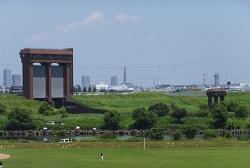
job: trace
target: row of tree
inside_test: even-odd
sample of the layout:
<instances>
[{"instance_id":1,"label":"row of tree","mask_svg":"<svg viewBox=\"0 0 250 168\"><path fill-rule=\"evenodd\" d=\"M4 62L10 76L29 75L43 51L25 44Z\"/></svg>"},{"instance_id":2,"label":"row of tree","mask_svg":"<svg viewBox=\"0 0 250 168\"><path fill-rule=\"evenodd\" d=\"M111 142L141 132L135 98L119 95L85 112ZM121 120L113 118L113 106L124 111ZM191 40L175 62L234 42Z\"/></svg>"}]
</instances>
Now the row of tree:
<instances>
[{"instance_id":1,"label":"row of tree","mask_svg":"<svg viewBox=\"0 0 250 168\"><path fill-rule=\"evenodd\" d=\"M74 92L82 92L87 93L85 92L91 93L92 92L96 92L96 88L95 86L92 90L90 86L88 88L84 86L81 90L81 87L75 87L73 88Z\"/></svg>"},{"instance_id":2,"label":"row of tree","mask_svg":"<svg viewBox=\"0 0 250 168\"><path fill-rule=\"evenodd\" d=\"M166 128L161 128L157 127L157 123L161 117L165 117L167 116L173 118L172 123L178 125L183 125L183 119L187 118L188 114L186 109L172 104L169 106L163 103L156 103L158 104L151 105L148 109L144 108L138 108L133 110L131 114L131 118L133 119L133 124L129 127L132 129L136 129L151 130L152 134L160 134L154 132L158 130L162 132ZM229 112L234 112L235 115L232 117L239 118L247 118L249 113L247 107L241 104L234 102L227 103L214 104L210 106L204 105L200 105L199 108L200 109L196 117L210 118L211 120L209 128L213 129L224 128L228 125ZM31 115L33 113L27 109L15 108L7 114L8 122L6 125L6 130L20 130L35 129L36 126ZM116 111L109 111L104 114L103 120L104 122L103 129L116 130L120 128L120 124L122 120L121 114ZM66 109L63 107L55 112L51 106L45 102L41 104L38 113L44 115L49 115L58 114L66 115ZM181 131L189 133L194 127L193 132L198 129L194 125L190 125ZM0 113L6 113L6 107L2 104L0 104ZM226 127L230 129L234 127Z\"/></svg>"},{"instance_id":3,"label":"row of tree","mask_svg":"<svg viewBox=\"0 0 250 168\"><path fill-rule=\"evenodd\" d=\"M158 103L151 106L147 109L143 108L138 108L133 110L132 114L132 118L134 121L132 128L137 129L149 130L149 135L157 136L153 139L159 139L163 138L164 132L164 128L160 128L156 126L157 122L160 117L170 116L170 117L174 118L174 124L183 125L183 118L187 118L188 114L186 109L172 104L168 106L162 103ZM211 118L209 128L213 129L217 129L224 128L228 125L229 111L235 113L234 118L247 118L249 114L247 107L235 102L229 102L228 104L222 103L218 104L214 104L210 106L205 105L200 105L199 110L197 117ZM121 115L116 111L110 111L104 114L104 128L107 129L115 130L119 129L119 124L121 121ZM177 131L174 135L180 136L181 133L185 134L185 138L193 138L198 130L198 129L193 122L193 125L185 125L185 127L182 127L182 130L174 130Z\"/></svg>"}]
</instances>

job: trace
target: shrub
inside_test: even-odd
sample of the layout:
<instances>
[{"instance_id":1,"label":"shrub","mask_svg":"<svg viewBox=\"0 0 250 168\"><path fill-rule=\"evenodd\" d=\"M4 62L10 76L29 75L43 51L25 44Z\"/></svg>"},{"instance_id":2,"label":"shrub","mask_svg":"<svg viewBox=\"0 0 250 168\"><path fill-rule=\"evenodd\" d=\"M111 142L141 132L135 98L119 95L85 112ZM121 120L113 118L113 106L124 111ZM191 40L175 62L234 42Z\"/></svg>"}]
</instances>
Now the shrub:
<instances>
[{"instance_id":1,"label":"shrub","mask_svg":"<svg viewBox=\"0 0 250 168\"><path fill-rule=\"evenodd\" d=\"M109 111L105 113L104 116L103 121L104 119L104 123L103 127L106 129L117 130L119 128L119 124L121 120L121 118L120 113L119 113L116 111Z\"/></svg>"},{"instance_id":2,"label":"shrub","mask_svg":"<svg viewBox=\"0 0 250 168\"><path fill-rule=\"evenodd\" d=\"M54 109L48 104L50 103L44 102L40 105L40 109L39 107L38 112L39 114L43 114L47 111L52 111ZM47 112L47 113L48 113L49 112Z\"/></svg>"},{"instance_id":3,"label":"shrub","mask_svg":"<svg viewBox=\"0 0 250 168\"><path fill-rule=\"evenodd\" d=\"M224 134L222 136L228 139L231 139L233 136L231 132L232 131L225 130Z\"/></svg>"},{"instance_id":4,"label":"shrub","mask_svg":"<svg viewBox=\"0 0 250 168\"><path fill-rule=\"evenodd\" d=\"M52 109L53 110L45 110L43 113L44 117L45 116L57 115L57 112L56 111Z\"/></svg>"},{"instance_id":5,"label":"shrub","mask_svg":"<svg viewBox=\"0 0 250 168\"><path fill-rule=\"evenodd\" d=\"M205 139L213 139L219 137L219 133L215 130L210 129L206 130L205 129L204 138Z\"/></svg>"},{"instance_id":6,"label":"shrub","mask_svg":"<svg viewBox=\"0 0 250 168\"><path fill-rule=\"evenodd\" d=\"M56 130L58 131L54 131L54 134L61 137L65 137L66 135L66 131L64 130Z\"/></svg>"},{"instance_id":7,"label":"shrub","mask_svg":"<svg viewBox=\"0 0 250 168\"><path fill-rule=\"evenodd\" d=\"M187 116L187 110L184 108L182 108L175 106L171 115L172 117L176 118L178 123L181 123L181 119Z\"/></svg>"},{"instance_id":8,"label":"shrub","mask_svg":"<svg viewBox=\"0 0 250 168\"><path fill-rule=\"evenodd\" d=\"M235 117L238 118L247 118L248 117L248 113L249 113L247 108L246 107L246 106L239 105L235 110Z\"/></svg>"},{"instance_id":9,"label":"shrub","mask_svg":"<svg viewBox=\"0 0 250 168\"><path fill-rule=\"evenodd\" d=\"M133 110L132 114L132 118L135 120L134 127L134 128L139 129L149 129L153 127L157 122L158 119L156 114L154 112L150 111L148 111L144 108L138 108L134 110Z\"/></svg>"},{"instance_id":10,"label":"shrub","mask_svg":"<svg viewBox=\"0 0 250 168\"><path fill-rule=\"evenodd\" d=\"M6 111L6 106L2 104L0 104L0 114L4 114Z\"/></svg>"},{"instance_id":11,"label":"shrub","mask_svg":"<svg viewBox=\"0 0 250 168\"><path fill-rule=\"evenodd\" d=\"M227 103L226 104L227 111L231 112L235 112L236 108L240 105L239 104L238 102L231 101Z\"/></svg>"},{"instance_id":12,"label":"shrub","mask_svg":"<svg viewBox=\"0 0 250 168\"><path fill-rule=\"evenodd\" d=\"M177 141L181 139L181 136L182 132L178 130L174 132L172 132L173 140Z\"/></svg>"},{"instance_id":13,"label":"shrub","mask_svg":"<svg viewBox=\"0 0 250 168\"><path fill-rule=\"evenodd\" d=\"M64 115L65 114L67 113L66 109L63 105L58 111L59 113Z\"/></svg>"},{"instance_id":14,"label":"shrub","mask_svg":"<svg viewBox=\"0 0 250 168\"><path fill-rule=\"evenodd\" d=\"M165 136L165 132L164 129L160 128L153 128L149 130L149 138L155 140L163 140Z\"/></svg>"},{"instance_id":15,"label":"shrub","mask_svg":"<svg viewBox=\"0 0 250 168\"><path fill-rule=\"evenodd\" d=\"M214 128L224 128L226 126L228 117L228 112L226 107L222 104L216 104L214 108L212 110L212 116L214 120L212 123L212 126L214 126Z\"/></svg>"},{"instance_id":16,"label":"shrub","mask_svg":"<svg viewBox=\"0 0 250 168\"><path fill-rule=\"evenodd\" d=\"M186 138L191 139L193 139L195 136L198 130L196 127L192 126L186 126L183 130L183 134L184 134Z\"/></svg>"},{"instance_id":17,"label":"shrub","mask_svg":"<svg viewBox=\"0 0 250 168\"><path fill-rule=\"evenodd\" d=\"M31 116L30 111L26 110L28 109L15 108L7 115L8 121L6 128L8 130L22 130L35 129L35 125L32 117Z\"/></svg>"},{"instance_id":18,"label":"shrub","mask_svg":"<svg viewBox=\"0 0 250 168\"><path fill-rule=\"evenodd\" d=\"M169 110L169 108L166 104L162 103L156 103L158 104L151 105L148 109L148 111L152 111L156 113L158 117L164 116L168 114Z\"/></svg>"}]
</instances>

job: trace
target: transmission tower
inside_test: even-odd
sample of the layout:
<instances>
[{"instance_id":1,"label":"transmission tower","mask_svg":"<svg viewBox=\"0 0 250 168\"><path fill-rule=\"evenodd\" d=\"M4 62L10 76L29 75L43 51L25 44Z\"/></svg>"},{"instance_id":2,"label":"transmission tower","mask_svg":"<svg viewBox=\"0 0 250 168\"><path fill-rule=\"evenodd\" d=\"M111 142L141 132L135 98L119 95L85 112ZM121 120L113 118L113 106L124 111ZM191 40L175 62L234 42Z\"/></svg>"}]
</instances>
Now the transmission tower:
<instances>
[{"instance_id":1,"label":"transmission tower","mask_svg":"<svg viewBox=\"0 0 250 168\"><path fill-rule=\"evenodd\" d=\"M203 77L203 84L205 87L206 83L206 74L204 74Z\"/></svg>"},{"instance_id":2,"label":"transmission tower","mask_svg":"<svg viewBox=\"0 0 250 168\"><path fill-rule=\"evenodd\" d=\"M219 73L215 73L215 75L213 75L215 79L214 82L214 86L216 86L214 87L219 86Z\"/></svg>"},{"instance_id":3,"label":"transmission tower","mask_svg":"<svg viewBox=\"0 0 250 168\"><path fill-rule=\"evenodd\" d=\"M127 83L126 76L126 69L127 71L126 66L124 66L124 78L123 83Z\"/></svg>"}]
</instances>

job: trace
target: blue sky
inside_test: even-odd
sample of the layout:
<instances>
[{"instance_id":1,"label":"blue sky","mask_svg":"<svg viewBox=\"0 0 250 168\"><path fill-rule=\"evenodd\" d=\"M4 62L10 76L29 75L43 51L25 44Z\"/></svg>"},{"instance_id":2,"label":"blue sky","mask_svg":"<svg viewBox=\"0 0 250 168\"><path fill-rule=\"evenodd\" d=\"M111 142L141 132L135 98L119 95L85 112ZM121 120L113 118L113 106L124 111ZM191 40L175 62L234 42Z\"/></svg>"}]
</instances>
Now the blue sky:
<instances>
[{"instance_id":1,"label":"blue sky","mask_svg":"<svg viewBox=\"0 0 250 168\"><path fill-rule=\"evenodd\" d=\"M35 48L74 48L74 84L81 84L81 75L90 75L92 84L103 82L110 84L110 77L116 75L119 83L123 83L123 66L127 67L127 82L142 86L153 86L159 77L161 84L204 84L203 78L205 74L205 83L210 84L214 81L213 75L218 72L220 76L220 85L228 81L241 82L250 82L250 0L244 0L119 0L59 0L21 0L0 0L0 69L2 73L4 68L12 68L12 74L22 74L22 65L18 54L21 49L26 47ZM3 83L2 75L0 75L0 83Z\"/></svg>"}]
</instances>

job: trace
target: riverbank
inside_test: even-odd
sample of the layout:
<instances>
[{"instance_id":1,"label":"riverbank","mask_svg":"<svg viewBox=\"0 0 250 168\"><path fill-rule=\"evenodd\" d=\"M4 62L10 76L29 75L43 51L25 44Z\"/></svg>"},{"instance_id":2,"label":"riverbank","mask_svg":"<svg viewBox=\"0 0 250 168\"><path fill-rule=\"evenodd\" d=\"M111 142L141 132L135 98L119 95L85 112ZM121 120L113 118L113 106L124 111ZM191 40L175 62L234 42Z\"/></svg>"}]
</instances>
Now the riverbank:
<instances>
[{"instance_id":1,"label":"riverbank","mask_svg":"<svg viewBox=\"0 0 250 168\"><path fill-rule=\"evenodd\" d=\"M200 141L198 140L192 140L170 141L150 141L146 140L144 144L144 141L138 142L83 142L61 143L57 142L49 143L19 143L21 142L14 143L0 144L0 149L5 149L26 148L79 148L144 148L145 144L145 148L193 148L214 147L250 147L250 141L239 141L235 139L231 140L224 139L220 138L217 139Z\"/></svg>"}]
</instances>

